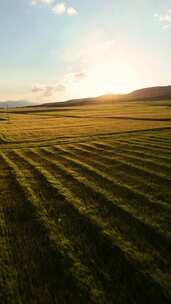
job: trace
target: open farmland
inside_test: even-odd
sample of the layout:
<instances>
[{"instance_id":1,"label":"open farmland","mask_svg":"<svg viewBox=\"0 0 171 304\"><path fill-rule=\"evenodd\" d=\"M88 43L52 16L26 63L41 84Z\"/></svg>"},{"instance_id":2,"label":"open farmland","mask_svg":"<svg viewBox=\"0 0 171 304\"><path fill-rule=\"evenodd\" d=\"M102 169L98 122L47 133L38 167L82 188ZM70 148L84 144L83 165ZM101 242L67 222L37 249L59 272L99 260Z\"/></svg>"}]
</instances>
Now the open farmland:
<instances>
[{"instance_id":1,"label":"open farmland","mask_svg":"<svg viewBox=\"0 0 171 304\"><path fill-rule=\"evenodd\" d=\"M171 101L121 102L100 102L80 106L53 108L28 108L9 110L8 115L4 110L0 111L0 278L0 303L14 304L23 303L70 303L110 303L122 304L147 303L169 304L171 300L171 232L170 228L171 214Z\"/></svg>"}]
</instances>

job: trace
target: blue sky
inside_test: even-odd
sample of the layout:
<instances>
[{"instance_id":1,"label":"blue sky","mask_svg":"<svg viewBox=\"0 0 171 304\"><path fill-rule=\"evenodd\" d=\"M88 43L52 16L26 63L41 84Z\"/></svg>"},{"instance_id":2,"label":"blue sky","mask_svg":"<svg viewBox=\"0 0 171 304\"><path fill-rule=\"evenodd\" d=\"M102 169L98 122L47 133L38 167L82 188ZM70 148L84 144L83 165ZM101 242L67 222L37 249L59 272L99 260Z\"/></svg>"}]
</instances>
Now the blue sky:
<instances>
[{"instance_id":1,"label":"blue sky","mask_svg":"<svg viewBox=\"0 0 171 304\"><path fill-rule=\"evenodd\" d=\"M48 101L99 95L111 92L114 93L127 92L141 87L171 84L171 62L170 58L171 50L171 0L122 0L118 1L112 0L73 0L69 1L47 0L0 0L0 101L27 99L35 101Z\"/></svg>"}]
</instances>

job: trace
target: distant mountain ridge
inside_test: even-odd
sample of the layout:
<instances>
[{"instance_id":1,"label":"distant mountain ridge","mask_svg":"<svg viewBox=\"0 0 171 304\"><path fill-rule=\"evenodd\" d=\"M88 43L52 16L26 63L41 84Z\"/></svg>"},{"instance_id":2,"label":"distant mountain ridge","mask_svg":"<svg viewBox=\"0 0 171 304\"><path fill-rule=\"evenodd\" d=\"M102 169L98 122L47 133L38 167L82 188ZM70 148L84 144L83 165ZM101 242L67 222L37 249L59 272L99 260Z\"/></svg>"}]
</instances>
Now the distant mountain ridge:
<instances>
[{"instance_id":1,"label":"distant mountain ridge","mask_svg":"<svg viewBox=\"0 0 171 304\"><path fill-rule=\"evenodd\" d=\"M7 107L11 108L22 107L34 105L32 104L34 103L26 100L12 101L8 100L10 101L3 101L1 102L0 100L0 108L7 108Z\"/></svg>"},{"instance_id":2,"label":"distant mountain ridge","mask_svg":"<svg viewBox=\"0 0 171 304\"><path fill-rule=\"evenodd\" d=\"M76 106L94 103L105 102L113 102L117 100L145 100L170 99L171 101L171 85L167 86L162 86L150 87L137 90L134 91L127 94L109 94L97 97L82 98L76 99L72 99L67 101L61 102L52 102L41 104L39 104L35 105L35 103L25 100L0 102L0 108L5 108L8 106L9 108L24 107L31 107L29 106L37 107L41 106L46 107L63 107Z\"/></svg>"}]
</instances>

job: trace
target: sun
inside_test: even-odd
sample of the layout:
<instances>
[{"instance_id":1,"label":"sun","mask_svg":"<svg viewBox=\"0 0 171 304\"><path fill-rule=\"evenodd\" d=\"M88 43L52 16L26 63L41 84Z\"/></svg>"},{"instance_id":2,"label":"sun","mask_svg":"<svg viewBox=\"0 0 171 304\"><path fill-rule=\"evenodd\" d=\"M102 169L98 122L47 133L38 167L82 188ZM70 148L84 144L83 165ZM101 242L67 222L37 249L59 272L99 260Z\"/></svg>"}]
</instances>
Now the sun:
<instances>
[{"instance_id":1,"label":"sun","mask_svg":"<svg viewBox=\"0 0 171 304\"><path fill-rule=\"evenodd\" d=\"M134 69L130 65L122 63L112 62L100 62L98 65L98 63L94 66L90 67L87 73L87 77L83 80L77 86L77 92L79 96L87 96L87 91L90 96L96 96L111 93L118 94L127 93L133 90L137 85L137 81L138 81L136 73Z\"/></svg>"}]
</instances>

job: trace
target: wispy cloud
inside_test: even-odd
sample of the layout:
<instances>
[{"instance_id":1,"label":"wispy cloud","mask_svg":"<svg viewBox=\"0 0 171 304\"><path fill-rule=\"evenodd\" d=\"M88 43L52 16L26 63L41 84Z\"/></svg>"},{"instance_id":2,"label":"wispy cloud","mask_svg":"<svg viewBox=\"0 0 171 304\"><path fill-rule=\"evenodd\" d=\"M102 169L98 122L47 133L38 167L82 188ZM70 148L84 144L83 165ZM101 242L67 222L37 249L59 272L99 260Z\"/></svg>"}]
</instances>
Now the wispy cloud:
<instances>
[{"instance_id":1,"label":"wispy cloud","mask_svg":"<svg viewBox=\"0 0 171 304\"><path fill-rule=\"evenodd\" d=\"M66 88L65 87L63 84L43 85L45 84L36 84L32 86L32 93L40 94L41 96L46 97L51 97L56 94L63 93L64 93Z\"/></svg>"},{"instance_id":2,"label":"wispy cloud","mask_svg":"<svg viewBox=\"0 0 171 304\"><path fill-rule=\"evenodd\" d=\"M113 58L113 55L115 51L116 45L116 41L102 30L103 31L99 30L96 32L89 33L87 37L83 37L83 39L77 44L63 49L60 56L61 56L61 59L71 67L76 66L76 68L80 67L85 71L87 67L89 68L97 64L98 64L108 58ZM91 46L92 47L87 47L87 46Z\"/></svg>"},{"instance_id":3,"label":"wispy cloud","mask_svg":"<svg viewBox=\"0 0 171 304\"><path fill-rule=\"evenodd\" d=\"M154 18L158 19L158 20L160 23L163 29L166 29L171 28L171 10L168 10L167 12L159 14L157 13L154 14Z\"/></svg>"},{"instance_id":4,"label":"wispy cloud","mask_svg":"<svg viewBox=\"0 0 171 304\"><path fill-rule=\"evenodd\" d=\"M37 5L42 4L50 5L54 3L54 0L32 0L31 4L33 5Z\"/></svg>"},{"instance_id":5,"label":"wispy cloud","mask_svg":"<svg viewBox=\"0 0 171 304\"><path fill-rule=\"evenodd\" d=\"M63 75L59 81L58 83L54 83L46 85L46 84L37 83L33 85L31 89L32 96L33 100L34 98L38 98L44 101L51 100L63 100L68 97L67 93L69 92L71 88L78 88L88 77L88 73L83 70L80 69L75 72L69 72Z\"/></svg>"},{"instance_id":6,"label":"wispy cloud","mask_svg":"<svg viewBox=\"0 0 171 304\"><path fill-rule=\"evenodd\" d=\"M74 74L74 77L76 81L80 81L83 80L88 76L86 72L82 71L79 72Z\"/></svg>"}]
</instances>

